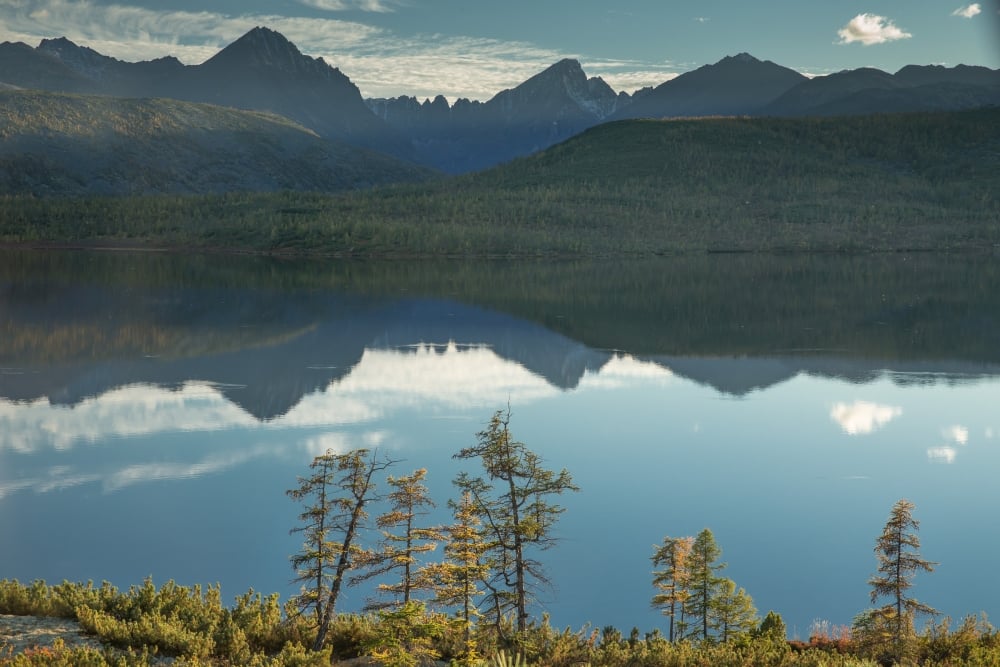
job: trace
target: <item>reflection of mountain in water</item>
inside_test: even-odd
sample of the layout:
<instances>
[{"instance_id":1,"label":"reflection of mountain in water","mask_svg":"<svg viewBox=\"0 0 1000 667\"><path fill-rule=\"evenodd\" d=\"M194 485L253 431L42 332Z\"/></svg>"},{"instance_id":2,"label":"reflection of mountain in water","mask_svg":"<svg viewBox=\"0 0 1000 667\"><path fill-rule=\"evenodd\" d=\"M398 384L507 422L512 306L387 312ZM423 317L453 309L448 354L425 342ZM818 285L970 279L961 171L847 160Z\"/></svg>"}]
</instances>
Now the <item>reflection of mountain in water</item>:
<instances>
[{"instance_id":1,"label":"reflection of mountain in water","mask_svg":"<svg viewBox=\"0 0 1000 667\"><path fill-rule=\"evenodd\" d=\"M534 323L452 301L417 299L360 301L342 296L309 294L301 302L286 299L285 307L256 309L280 321L252 322L244 298L210 299L215 307L185 324L171 323L171 330L190 329L178 338L186 340L200 333L220 338L231 335L235 344L218 350L208 349L189 356L134 354L121 358L99 353L92 358L30 363L0 374L0 395L20 402L45 397L54 404L72 405L118 387L141 383L175 388L192 381L211 382L227 398L258 419L269 420L286 413L304 397L349 374L367 349L407 348L418 343L441 345L451 342L489 347L501 358L516 363L560 389L575 388L585 373L598 371L612 356L611 351L595 350ZM720 392L738 396L778 384L804 372L854 382L869 382L889 371L898 382L955 381L985 375L1000 375L1000 365L965 362L881 362L812 354L807 356L745 357L687 357L659 355L643 357L680 376L711 387ZM63 295L78 304L82 301L71 291Z\"/></svg>"},{"instance_id":2,"label":"reflection of mountain in water","mask_svg":"<svg viewBox=\"0 0 1000 667\"><path fill-rule=\"evenodd\" d=\"M742 357L676 357L658 356L645 359L670 369L674 374L711 387L719 392L735 396L742 396L754 391L766 389L803 374L832 378L857 384L871 382L887 376L897 384L919 384L941 382L958 384L988 376L1000 376L1000 364L988 364L957 361L952 362L932 361L883 361L849 358L841 356L822 356L806 355L762 358Z\"/></svg>"},{"instance_id":3,"label":"reflection of mountain in water","mask_svg":"<svg viewBox=\"0 0 1000 667\"><path fill-rule=\"evenodd\" d=\"M894 258L684 258L658 262L538 264L392 263L276 263L251 258L7 253L0 274L0 396L20 402L46 397L55 404L72 405L117 387L143 383L172 388L194 381L212 383L230 400L261 421L273 419L352 371L367 349L404 349L415 344L484 346L561 389L575 388L585 373L600 370L617 349L670 369L674 374L738 397L806 373L864 383L889 373L894 382L957 382L984 375L999 375L997 306L1000 275L989 261Z\"/></svg>"},{"instance_id":4,"label":"reflection of mountain in water","mask_svg":"<svg viewBox=\"0 0 1000 667\"><path fill-rule=\"evenodd\" d=\"M237 304L225 324L227 300L212 299L214 306L203 318L164 326L177 334L177 328L189 327L189 334L174 336L185 340L198 333L219 338L229 335L244 344L206 350L187 356L168 354L149 355L135 352L121 358L108 353L88 355L92 358L18 364L0 376L0 396L20 402L45 397L54 404L72 405L118 387L141 383L175 388L192 381L213 383L222 394L258 419L269 420L286 413L306 396L349 374L367 348L405 348L417 343L444 344L453 341L492 348L498 356L517 363L561 389L575 387L586 371L597 371L611 355L606 352L596 351L530 322L452 302L429 300L377 300L362 303L350 297L306 295L306 303L290 304L271 313L286 322L284 333L275 321L255 323L247 314L244 299L228 299ZM72 290L63 296L79 304Z\"/></svg>"}]
</instances>

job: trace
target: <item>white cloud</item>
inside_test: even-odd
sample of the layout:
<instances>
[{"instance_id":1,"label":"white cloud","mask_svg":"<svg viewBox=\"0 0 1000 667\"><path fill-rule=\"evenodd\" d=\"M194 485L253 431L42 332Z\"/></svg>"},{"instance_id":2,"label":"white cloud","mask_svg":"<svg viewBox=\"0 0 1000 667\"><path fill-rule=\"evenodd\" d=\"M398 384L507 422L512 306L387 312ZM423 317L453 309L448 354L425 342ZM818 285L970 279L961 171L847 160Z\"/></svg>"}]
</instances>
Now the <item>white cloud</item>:
<instances>
[{"instance_id":1,"label":"white cloud","mask_svg":"<svg viewBox=\"0 0 1000 667\"><path fill-rule=\"evenodd\" d=\"M207 11L157 10L117 4L101 5L89 0L0 0L0 40L21 41L35 46L41 39L64 36L79 44L128 62L173 55L186 64L199 64L256 26L267 26L287 36L304 54L322 58L348 75L366 97L409 95L422 99L440 94L453 101L461 97L487 100L503 89L511 88L565 57L588 60L584 57L523 42L432 34L404 38L390 31L356 21L263 14L228 15ZM676 75L676 68L668 63L606 60L586 61L587 72L602 77L618 91L658 85ZM387 11L395 4L386 0L307 0L314 6Z\"/></svg>"},{"instance_id":2,"label":"white cloud","mask_svg":"<svg viewBox=\"0 0 1000 667\"><path fill-rule=\"evenodd\" d=\"M705 17L699 16L700 17L695 17L693 20L700 23L705 23L710 21L711 20L709 17Z\"/></svg>"},{"instance_id":3,"label":"white cloud","mask_svg":"<svg viewBox=\"0 0 1000 667\"><path fill-rule=\"evenodd\" d=\"M969 436L968 428L959 425L955 425L942 430L942 435L947 439L961 445L967 445Z\"/></svg>"},{"instance_id":4,"label":"white cloud","mask_svg":"<svg viewBox=\"0 0 1000 667\"><path fill-rule=\"evenodd\" d=\"M954 462L957 454L956 450L954 448L947 446L938 447L928 448L927 453L928 459L932 462L950 464Z\"/></svg>"},{"instance_id":5,"label":"white cloud","mask_svg":"<svg viewBox=\"0 0 1000 667\"><path fill-rule=\"evenodd\" d=\"M831 408L830 417L842 427L843 431L851 435L868 434L885 425L902 414L902 408L893 406L881 405L863 401L856 401L852 404L838 403Z\"/></svg>"},{"instance_id":6,"label":"white cloud","mask_svg":"<svg viewBox=\"0 0 1000 667\"><path fill-rule=\"evenodd\" d=\"M859 42L866 46L909 38L913 35L902 30L886 17L868 13L863 13L856 16L844 27L839 30L840 44L849 44L855 42Z\"/></svg>"},{"instance_id":7,"label":"white cloud","mask_svg":"<svg viewBox=\"0 0 1000 667\"><path fill-rule=\"evenodd\" d=\"M966 18L971 18L981 13L982 9L980 3L973 3L957 9L951 14L954 16L958 16Z\"/></svg>"},{"instance_id":8,"label":"white cloud","mask_svg":"<svg viewBox=\"0 0 1000 667\"><path fill-rule=\"evenodd\" d=\"M392 12L396 9L389 3L382 2L379 0L354 0L350 1L342 0L299 0L300 4L317 9L334 12L353 10L357 10L380 13L385 13Z\"/></svg>"}]
</instances>

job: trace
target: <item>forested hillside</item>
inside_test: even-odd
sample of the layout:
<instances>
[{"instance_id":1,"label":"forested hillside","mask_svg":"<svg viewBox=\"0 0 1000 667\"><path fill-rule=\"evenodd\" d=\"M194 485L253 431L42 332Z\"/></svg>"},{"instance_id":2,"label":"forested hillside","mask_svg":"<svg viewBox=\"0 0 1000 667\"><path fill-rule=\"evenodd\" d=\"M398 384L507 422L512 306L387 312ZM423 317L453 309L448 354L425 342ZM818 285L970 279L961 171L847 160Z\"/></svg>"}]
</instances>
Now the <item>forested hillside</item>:
<instances>
[{"instance_id":1,"label":"forested hillside","mask_svg":"<svg viewBox=\"0 0 1000 667\"><path fill-rule=\"evenodd\" d=\"M133 99L11 90L1 90L0 103L0 194L57 195L131 195L161 193L204 193L287 190L332 191L427 178L433 173L387 156L326 139L281 116L167 99Z\"/></svg>"},{"instance_id":2,"label":"forested hillside","mask_svg":"<svg viewBox=\"0 0 1000 667\"><path fill-rule=\"evenodd\" d=\"M1000 240L1000 109L977 111L797 119L733 118L617 122L599 126L538 154L478 174L416 185L395 186L334 196L314 194L235 195L226 197L164 197L62 202L8 198L0 202L5 242L69 242L228 247L254 251L368 255L438 255L633 254L722 251L860 251L994 249Z\"/></svg>"}]
</instances>

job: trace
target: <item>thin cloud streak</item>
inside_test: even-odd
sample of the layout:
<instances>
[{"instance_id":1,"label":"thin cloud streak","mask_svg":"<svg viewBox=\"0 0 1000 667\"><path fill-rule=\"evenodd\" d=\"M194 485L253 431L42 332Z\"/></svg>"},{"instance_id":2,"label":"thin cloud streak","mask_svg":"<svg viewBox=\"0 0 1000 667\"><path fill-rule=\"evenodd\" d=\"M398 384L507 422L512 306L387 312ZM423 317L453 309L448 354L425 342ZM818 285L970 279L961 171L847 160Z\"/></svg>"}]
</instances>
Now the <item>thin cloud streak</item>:
<instances>
[{"instance_id":1,"label":"thin cloud streak","mask_svg":"<svg viewBox=\"0 0 1000 667\"><path fill-rule=\"evenodd\" d=\"M345 11L356 10L379 13L389 13L395 11L395 7L388 3L381 2L380 0L363 0L350 2L342 0L298 0L301 5L324 11L336 12Z\"/></svg>"},{"instance_id":2,"label":"thin cloud streak","mask_svg":"<svg viewBox=\"0 0 1000 667\"><path fill-rule=\"evenodd\" d=\"M366 97L414 96L421 99L442 95L453 101L462 97L486 101L502 90L515 86L559 60L569 57L586 61L585 57L524 42L432 34L407 38L361 22L324 18L251 14L230 16L215 12L167 11L120 5L99 5L89 0L0 0L0 40L24 42L34 46L42 39L61 36L115 58L131 62L173 55L186 65L200 64L256 26L266 26L283 34L307 55L322 58L348 75ZM671 64L608 60L588 61L586 65L603 78L618 91L658 85L678 74ZM376 11L392 6L382 0L309 0L312 6L319 4Z\"/></svg>"}]
</instances>

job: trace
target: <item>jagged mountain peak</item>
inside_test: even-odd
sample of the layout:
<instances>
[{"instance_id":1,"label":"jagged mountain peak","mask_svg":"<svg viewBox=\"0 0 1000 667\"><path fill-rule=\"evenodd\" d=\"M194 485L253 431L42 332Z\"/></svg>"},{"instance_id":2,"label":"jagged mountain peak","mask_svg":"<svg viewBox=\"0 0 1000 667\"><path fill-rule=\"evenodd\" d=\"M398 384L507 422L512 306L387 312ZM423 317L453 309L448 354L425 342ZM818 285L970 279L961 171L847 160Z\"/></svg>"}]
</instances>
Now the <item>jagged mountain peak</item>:
<instances>
[{"instance_id":1,"label":"jagged mountain peak","mask_svg":"<svg viewBox=\"0 0 1000 667\"><path fill-rule=\"evenodd\" d=\"M64 36L49 39L47 38L42 39L37 48L44 50L53 50L63 48L79 48L79 46Z\"/></svg>"},{"instance_id":2,"label":"jagged mountain peak","mask_svg":"<svg viewBox=\"0 0 1000 667\"><path fill-rule=\"evenodd\" d=\"M760 63L761 61L750 54L746 52L741 52L732 56L727 56L715 64L732 63Z\"/></svg>"},{"instance_id":3,"label":"jagged mountain peak","mask_svg":"<svg viewBox=\"0 0 1000 667\"><path fill-rule=\"evenodd\" d=\"M618 97L614 90L598 77L588 79L579 61L572 58L563 58L514 88L502 91L487 104L499 105L511 113L521 113L528 109L537 109L542 104L558 110L557 115L580 113L600 121L614 111L618 103Z\"/></svg>"},{"instance_id":4,"label":"jagged mountain peak","mask_svg":"<svg viewBox=\"0 0 1000 667\"><path fill-rule=\"evenodd\" d=\"M108 56L105 56L94 50L88 47L78 45L64 36L52 39L42 39L37 48L40 51L53 54L64 60L72 60L111 61L116 60Z\"/></svg>"},{"instance_id":5,"label":"jagged mountain peak","mask_svg":"<svg viewBox=\"0 0 1000 667\"><path fill-rule=\"evenodd\" d=\"M563 58L552 65L544 71L583 71L581 63L577 60L573 58Z\"/></svg>"},{"instance_id":6,"label":"jagged mountain peak","mask_svg":"<svg viewBox=\"0 0 1000 667\"><path fill-rule=\"evenodd\" d=\"M579 61L569 58L565 58L555 63L517 86L514 90L535 88L539 86L550 86L555 85L565 87L574 85L578 86L585 85L587 78Z\"/></svg>"},{"instance_id":7,"label":"jagged mountain peak","mask_svg":"<svg viewBox=\"0 0 1000 667\"><path fill-rule=\"evenodd\" d=\"M274 70L298 74L340 72L335 68L331 67L320 58L314 58L302 54L298 47L280 33L267 27L256 26L203 64L210 68L220 66Z\"/></svg>"}]
</instances>

